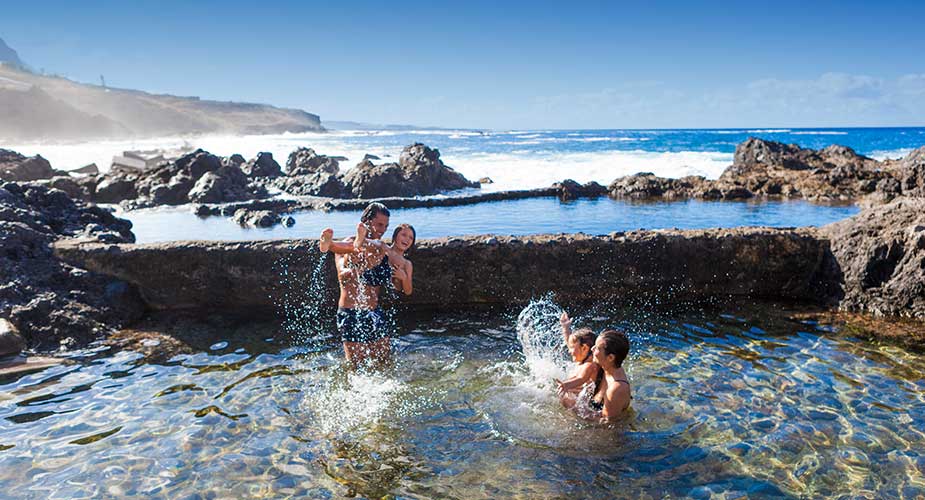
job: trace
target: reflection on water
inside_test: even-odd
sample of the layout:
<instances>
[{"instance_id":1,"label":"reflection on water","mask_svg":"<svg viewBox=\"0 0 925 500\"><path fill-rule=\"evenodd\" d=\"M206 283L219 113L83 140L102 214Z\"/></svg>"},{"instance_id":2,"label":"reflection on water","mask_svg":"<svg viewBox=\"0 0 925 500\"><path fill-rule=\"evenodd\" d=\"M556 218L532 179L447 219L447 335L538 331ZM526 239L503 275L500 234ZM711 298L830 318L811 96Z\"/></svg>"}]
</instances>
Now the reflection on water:
<instances>
[{"instance_id":1,"label":"reflection on water","mask_svg":"<svg viewBox=\"0 0 925 500\"><path fill-rule=\"evenodd\" d=\"M647 495L704 498L724 491L728 497L819 497L845 495L875 498L913 498L925 491L925 355L854 339L774 315L687 313L641 320L629 310L572 311L577 326L620 326L630 332L634 348L626 368L635 393L630 416L609 428L582 422L558 406L550 379L563 369L564 352L533 356L519 339L544 346L557 310L552 304L534 305L529 315L474 313L405 318L395 342L397 365L381 373L351 373L343 368L338 344L285 346L274 327L252 328L252 335L206 340L193 352L159 360L131 351L100 348L74 353L73 363L5 382L0 393L0 480L8 497L25 498L161 497L166 498L395 496L409 498L636 498Z\"/></svg>"},{"instance_id":2,"label":"reflection on water","mask_svg":"<svg viewBox=\"0 0 925 500\"><path fill-rule=\"evenodd\" d=\"M668 202L635 202L605 198L583 199L563 203L554 198L537 198L452 207L397 209L391 210L393 224L404 221L414 225L420 238L485 234L519 235L580 232L599 234L640 229L696 229L720 227L759 226L785 227L818 226L844 219L857 213L858 207L845 204L815 204L800 200L731 202L691 200ZM337 235L354 235L361 212L332 212L308 211L292 214L296 222L293 227L243 228L226 217L199 218L190 213L190 207L167 207L118 214L133 221L133 230L139 243L179 240L247 240L281 238L317 238L324 227L332 227Z\"/></svg>"}]
</instances>

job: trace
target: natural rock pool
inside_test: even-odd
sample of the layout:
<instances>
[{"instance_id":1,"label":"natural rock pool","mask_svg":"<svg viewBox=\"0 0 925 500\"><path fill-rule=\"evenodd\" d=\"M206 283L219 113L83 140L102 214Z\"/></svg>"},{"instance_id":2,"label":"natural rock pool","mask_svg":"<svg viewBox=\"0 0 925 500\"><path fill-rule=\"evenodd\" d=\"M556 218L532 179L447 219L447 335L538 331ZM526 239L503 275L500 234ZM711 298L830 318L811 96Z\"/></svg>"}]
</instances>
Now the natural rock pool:
<instances>
[{"instance_id":1,"label":"natural rock pool","mask_svg":"<svg viewBox=\"0 0 925 500\"><path fill-rule=\"evenodd\" d=\"M691 200L667 202L635 202L605 198L577 200L563 203L554 198L534 198L453 207L396 209L391 210L393 224L408 222L415 226L419 238L484 234L526 235L568 232L572 233L605 234L615 231L676 228L683 229L748 226L794 227L823 225L850 217L860 211L856 206L848 204L818 204L801 200L773 201L711 201ZM138 210L118 214L132 221L138 244L178 240L249 240L279 238L317 238L322 228L331 226L337 235L349 235L355 232L360 213L352 211L308 211L292 214L296 222L293 227L243 228L226 217L199 218L192 214L189 207Z\"/></svg>"},{"instance_id":2,"label":"natural rock pool","mask_svg":"<svg viewBox=\"0 0 925 500\"><path fill-rule=\"evenodd\" d=\"M632 412L609 428L582 422L558 406L551 378L563 373L565 351L548 348L560 341L554 326L558 306L540 300L522 311L408 314L399 323L394 367L383 374L346 373L339 345L320 338L296 339L270 324L181 332L177 337L189 347L182 353L162 355L177 342L149 337L123 349L100 346L72 353L70 363L0 384L0 478L4 495L16 498L88 498L111 497L198 498L289 497L522 498L708 497L713 493L753 497L816 497L915 498L925 492L925 355L846 336L828 327L794 319L775 307L656 313L601 307L572 312L578 326L621 326L629 332L634 346L626 368L633 386Z\"/></svg>"}]
</instances>

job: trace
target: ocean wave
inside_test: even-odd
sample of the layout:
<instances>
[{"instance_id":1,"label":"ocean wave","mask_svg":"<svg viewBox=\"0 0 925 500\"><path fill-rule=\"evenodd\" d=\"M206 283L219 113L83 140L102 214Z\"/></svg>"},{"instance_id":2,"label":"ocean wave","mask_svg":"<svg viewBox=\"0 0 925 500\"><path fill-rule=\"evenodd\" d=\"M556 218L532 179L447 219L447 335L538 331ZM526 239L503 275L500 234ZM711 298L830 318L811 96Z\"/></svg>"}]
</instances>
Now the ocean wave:
<instances>
[{"instance_id":1,"label":"ocean wave","mask_svg":"<svg viewBox=\"0 0 925 500\"><path fill-rule=\"evenodd\" d=\"M640 172L651 172L658 176L676 178L691 175L700 175L714 180L732 163L733 155L729 153L717 153L688 151L682 152L655 152L640 150L627 151L613 151L541 154L527 151L520 153L480 153L458 156L447 154L444 158L447 164L470 179L490 177L495 183L483 186L483 191L492 191L546 187L563 179L572 179L582 183L593 181L606 185L619 177Z\"/></svg>"},{"instance_id":2,"label":"ocean wave","mask_svg":"<svg viewBox=\"0 0 925 500\"><path fill-rule=\"evenodd\" d=\"M899 148L901 149L889 150L882 150L874 151L867 155L868 156L876 160L881 161L888 159L896 159L904 157L916 149L914 148Z\"/></svg>"},{"instance_id":3,"label":"ocean wave","mask_svg":"<svg viewBox=\"0 0 925 500\"><path fill-rule=\"evenodd\" d=\"M796 131L790 133L793 135L848 135L848 132L840 131Z\"/></svg>"}]
</instances>

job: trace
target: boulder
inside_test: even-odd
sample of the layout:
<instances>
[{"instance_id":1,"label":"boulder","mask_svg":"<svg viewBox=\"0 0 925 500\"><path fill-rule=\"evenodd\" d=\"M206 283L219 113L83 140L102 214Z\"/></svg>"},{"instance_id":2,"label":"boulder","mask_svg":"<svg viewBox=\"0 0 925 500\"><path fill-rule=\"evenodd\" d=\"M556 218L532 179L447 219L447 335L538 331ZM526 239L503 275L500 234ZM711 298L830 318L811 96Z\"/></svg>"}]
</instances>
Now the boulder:
<instances>
[{"instance_id":1,"label":"boulder","mask_svg":"<svg viewBox=\"0 0 925 500\"><path fill-rule=\"evenodd\" d=\"M0 358L18 355L26 346L23 338L9 321L0 317Z\"/></svg>"},{"instance_id":2,"label":"boulder","mask_svg":"<svg viewBox=\"0 0 925 500\"><path fill-rule=\"evenodd\" d=\"M70 171L72 173L82 174L89 175L96 175L100 173L98 166L94 163L89 164Z\"/></svg>"},{"instance_id":3,"label":"boulder","mask_svg":"<svg viewBox=\"0 0 925 500\"><path fill-rule=\"evenodd\" d=\"M0 181L13 181L22 182L48 179L57 175L67 175L66 173L57 171L53 169L48 161L39 155L31 157L27 157L14 151L4 149L0 149Z\"/></svg>"},{"instance_id":4,"label":"boulder","mask_svg":"<svg viewBox=\"0 0 925 500\"><path fill-rule=\"evenodd\" d=\"M596 197L604 195L608 192L608 189L596 182L589 182L583 185L571 179L568 179L561 182L555 183L552 187L558 191L559 198L564 201L587 197Z\"/></svg>"},{"instance_id":5,"label":"boulder","mask_svg":"<svg viewBox=\"0 0 925 500\"><path fill-rule=\"evenodd\" d=\"M320 172L335 174L339 173L339 164L338 160L332 157L317 154L313 149L301 147L290 153L286 165L287 175L292 176L299 176L308 175Z\"/></svg>"},{"instance_id":6,"label":"boulder","mask_svg":"<svg viewBox=\"0 0 925 500\"><path fill-rule=\"evenodd\" d=\"M841 289L833 299L844 310L871 313L875 315L911 317L920 320L925 320L925 237L925 197L901 197L887 204L866 209L853 217L821 228L819 234L828 239L834 259L834 273L841 283Z\"/></svg>"},{"instance_id":7,"label":"boulder","mask_svg":"<svg viewBox=\"0 0 925 500\"><path fill-rule=\"evenodd\" d=\"M345 188L340 176L327 172L320 171L313 174L294 176L281 177L277 179L274 184L277 188L289 194L297 196L321 196L326 197L339 198L344 196Z\"/></svg>"},{"instance_id":8,"label":"boulder","mask_svg":"<svg viewBox=\"0 0 925 500\"><path fill-rule=\"evenodd\" d=\"M124 200L134 199L138 197L138 193L136 189L135 184L137 177L128 175L117 175L105 175L95 186L93 197L93 201L97 203L118 203Z\"/></svg>"},{"instance_id":9,"label":"boulder","mask_svg":"<svg viewBox=\"0 0 925 500\"><path fill-rule=\"evenodd\" d=\"M366 158L344 175L343 182L347 192L357 198L371 198L401 196L407 197L436 194L440 192L472 187L479 187L479 183L471 182L441 161L439 151L419 143L415 143L403 149L398 162L376 165Z\"/></svg>"},{"instance_id":10,"label":"boulder","mask_svg":"<svg viewBox=\"0 0 925 500\"><path fill-rule=\"evenodd\" d=\"M241 171L248 177L277 177L282 175L282 171L280 166L274 159L272 153L264 152L260 152L257 157L247 162L240 166Z\"/></svg>"},{"instance_id":11,"label":"boulder","mask_svg":"<svg viewBox=\"0 0 925 500\"><path fill-rule=\"evenodd\" d=\"M250 210L243 208L237 210L233 216L233 220L237 223L243 226L262 227L272 227L281 221L280 216L269 210Z\"/></svg>"},{"instance_id":12,"label":"boulder","mask_svg":"<svg viewBox=\"0 0 925 500\"><path fill-rule=\"evenodd\" d=\"M250 194L247 177L240 168L233 166L225 166L213 172L207 172L200 177L188 193L188 200L195 203L220 203L250 199Z\"/></svg>"},{"instance_id":13,"label":"boulder","mask_svg":"<svg viewBox=\"0 0 925 500\"><path fill-rule=\"evenodd\" d=\"M241 155L236 153L227 158L223 160L223 164L226 165L240 166L246 162L245 158Z\"/></svg>"}]
</instances>

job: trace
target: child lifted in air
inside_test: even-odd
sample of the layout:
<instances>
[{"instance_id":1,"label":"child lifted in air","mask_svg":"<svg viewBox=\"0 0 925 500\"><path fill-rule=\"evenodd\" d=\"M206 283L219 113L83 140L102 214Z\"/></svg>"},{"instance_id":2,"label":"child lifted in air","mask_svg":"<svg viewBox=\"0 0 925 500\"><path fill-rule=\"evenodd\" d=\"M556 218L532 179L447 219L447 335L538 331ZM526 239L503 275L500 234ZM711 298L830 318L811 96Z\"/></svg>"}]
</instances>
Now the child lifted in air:
<instances>
[{"instance_id":1,"label":"child lifted in air","mask_svg":"<svg viewBox=\"0 0 925 500\"><path fill-rule=\"evenodd\" d=\"M566 380L562 381L555 379L557 386L557 394L561 403L567 408L574 408L576 400L583 387L587 384L596 382L599 376L600 368L592 359L592 349L595 344L596 336L590 328L582 328L572 331L571 326L572 322L567 313L563 312L560 318L560 324L566 345L571 356L576 365Z\"/></svg>"}]
</instances>

